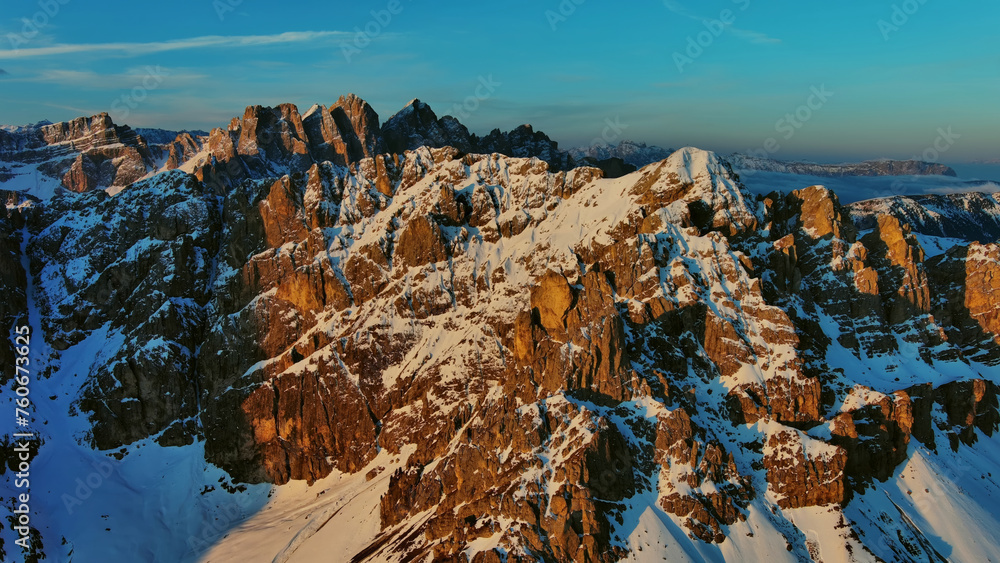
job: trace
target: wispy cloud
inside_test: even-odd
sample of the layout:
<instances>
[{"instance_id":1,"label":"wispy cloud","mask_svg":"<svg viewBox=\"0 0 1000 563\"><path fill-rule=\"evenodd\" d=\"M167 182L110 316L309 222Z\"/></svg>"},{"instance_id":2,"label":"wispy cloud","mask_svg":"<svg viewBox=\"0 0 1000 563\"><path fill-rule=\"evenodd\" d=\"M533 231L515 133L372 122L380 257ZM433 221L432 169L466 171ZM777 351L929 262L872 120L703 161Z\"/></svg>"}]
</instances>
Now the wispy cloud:
<instances>
[{"instance_id":1,"label":"wispy cloud","mask_svg":"<svg viewBox=\"0 0 1000 563\"><path fill-rule=\"evenodd\" d=\"M124 73L104 74L86 70L82 71L78 70L54 69L43 70L32 76L14 78L10 80L17 82L42 83L101 90L131 88L137 85L152 72L167 77L174 88L192 84L205 79L208 75L188 72L159 67L140 67L131 69Z\"/></svg>"},{"instance_id":2,"label":"wispy cloud","mask_svg":"<svg viewBox=\"0 0 1000 563\"><path fill-rule=\"evenodd\" d=\"M229 36L206 36L158 42L136 43L59 44L50 46L12 50L0 50L0 59L15 59L89 53L115 53L126 56L135 56L170 51L206 48L238 48L310 42L351 37L351 32L333 31L308 31L304 32L289 32L273 35Z\"/></svg>"},{"instance_id":3,"label":"wispy cloud","mask_svg":"<svg viewBox=\"0 0 1000 563\"><path fill-rule=\"evenodd\" d=\"M42 102L40 105L53 108L66 110L74 112L78 115L83 116L90 116L95 115L107 110L101 110L99 111L92 108L81 108L73 106L48 103Z\"/></svg>"},{"instance_id":4,"label":"wispy cloud","mask_svg":"<svg viewBox=\"0 0 1000 563\"><path fill-rule=\"evenodd\" d=\"M781 39L771 37L763 33L750 30L746 30L729 26L728 31L734 35L755 44L778 44L782 42Z\"/></svg>"},{"instance_id":5,"label":"wispy cloud","mask_svg":"<svg viewBox=\"0 0 1000 563\"><path fill-rule=\"evenodd\" d=\"M755 44L774 44L781 43L780 39L771 37L764 33L743 29L728 25L725 29L733 35L740 38ZM678 2L674 0L663 0L664 6L670 11L676 14L701 23L707 23L713 20L698 15L690 11Z\"/></svg>"}]
</instances>

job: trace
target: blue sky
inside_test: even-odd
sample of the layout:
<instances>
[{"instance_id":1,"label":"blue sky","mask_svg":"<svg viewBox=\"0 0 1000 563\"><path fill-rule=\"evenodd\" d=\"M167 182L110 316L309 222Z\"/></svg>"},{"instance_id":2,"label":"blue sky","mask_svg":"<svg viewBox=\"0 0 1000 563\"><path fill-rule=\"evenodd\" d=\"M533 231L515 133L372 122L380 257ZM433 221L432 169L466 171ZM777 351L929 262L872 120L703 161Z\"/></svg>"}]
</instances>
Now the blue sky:
<instances>
[{"instance_id":1,"label":"blue sky","mask_svg":"<svg viewBox=\"0 0 1000 563\"><path fill-rule=\"evenodd\" d=\"M931 156L948 163L1000 157L1000 47L995 28L1000 19L1000 5L994 0L845 0L841 2L794 2L783 0L642 0L626 3L597 0L553 0L494 3L402 1L265 3L258 0L179 0L169 3L102 0L99 10L84 0L5 1L0 27L0 123L21 124L46 119L57 121L104 111L128 125L207 129L225 125L247 105L293 102L303 111L314 103L329 104L350 91L368 100L384 121L415 96L430 104L439 115L454 113L476 133L530 123L567 147L626 138L671 147L693 145L722 152L762 150L776 158L833 161L861 158Z\"/></svg>"}]
</instances>

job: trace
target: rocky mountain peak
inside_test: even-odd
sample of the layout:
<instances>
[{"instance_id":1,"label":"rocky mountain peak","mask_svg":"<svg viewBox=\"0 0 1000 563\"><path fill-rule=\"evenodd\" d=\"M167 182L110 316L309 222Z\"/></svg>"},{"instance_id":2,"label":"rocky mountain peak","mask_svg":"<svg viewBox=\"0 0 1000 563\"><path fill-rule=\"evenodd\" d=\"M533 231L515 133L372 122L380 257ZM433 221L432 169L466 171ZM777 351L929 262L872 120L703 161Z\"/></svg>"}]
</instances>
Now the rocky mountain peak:
<instances>
[{"instance_id":1,"label":"rocky mountain peak","mask_svg":"<svg viewBox=\"0 0 1000 563\"><path fill-rule=\"evenodd\" d=\"M288 173L305 173L312 165L327 162L347 166L381 155L398 155L423 147L453 147L465 153L497 153L518 157L536 157L547 162L552 170L565 171L580 165L596 166L615 178L632 170L617 159L577 161L546 135L526 123L506 133L496 128L483 138L473 134L454 116L439 117L428 104L416 98L382 124L371 105L355 94L341 96L332 106L313 105L303 116L294 104L281 104L275 107L247 106L241 116L233 117L225 128L217 128L208 133L147 130L153 145L126 126L116 126L107 114L32 128L5 129L0 132L0 151L25 164L19 175L40 174L51 187L44 193L50 193L57 184L77 192L110 188L113 194L138 179L158 171L180 169L191 172L220 190L245 180L270 178ZM62 159L28 170L28 165L40 158L22 152L49 146L59 146L50 155ZM1 182L18 175L2 170Z\"/></svg>"},{"instance_id":2,"label":"rocky mountain peak","mask_svg":"<svg viewBox=\"0 0 1000 563\"><path fill-rule=\"evenodd\" d=\"M465 127L452 117L439 118L429 105L418 99L414 99L398 113L389 118L383 126L386 145L390 152L399 153L422 146L437 147L451 146L466 152L476 152L473 137Z\"/></svg>"},{"instance_id":3,"label":"rocky mountain peak","mask_svg":"<svg viewBox=\"0 0 1000 563\"><path fill-rule=\"evenodd\" d=\"M719 229L729 235L755 228L758 222L754 198L742 184L728 163L713 152L686 146L675 152L663 161L648 166L639 171L640 178L633 188L633 192L640 195L640 202L657 206L666 206L674 216L685 217L694 225L706 230Z\"/></svg>"},{"instance_id":4,"label":"rocky mountain peak","mask_svg":"<svg viewBox=\"0 0 1000 563\"><path fill-rule=\"evenodd\" d=\"M352 162L366 158L370 158L385 151L380 124L379 116L367 102L352 93L339 98L337 102L330 107L330 112L340 131L340 135L347 147L348 157Z\"/></svg>"}]
</instances>

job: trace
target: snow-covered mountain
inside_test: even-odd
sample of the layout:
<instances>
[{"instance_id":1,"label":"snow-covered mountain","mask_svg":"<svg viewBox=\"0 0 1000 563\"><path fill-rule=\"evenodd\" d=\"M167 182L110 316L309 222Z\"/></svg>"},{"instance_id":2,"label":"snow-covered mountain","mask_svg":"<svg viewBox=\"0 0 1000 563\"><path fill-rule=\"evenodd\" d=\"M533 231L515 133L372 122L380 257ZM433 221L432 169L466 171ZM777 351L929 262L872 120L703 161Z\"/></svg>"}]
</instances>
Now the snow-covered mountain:
<instances>
[{"instance_id":1,"label":"snow-covered mountain","mask_svg":"<svg viewBox=\"0 0 1000 563\"><path fill-rule=\"evenodd\" d=\"M619 179L591 166L562 170L540 158L422 146L397 152L386 147L419 138L441 120L400 118L388 129L364 101L349 95L328 108L258 107L176 152L175 166L113 190L57 191L50 199L19 201L0 217L0 321L30 328L31 492L28 555L17 544L18 530L0 528L0 558L6 561L241 561L821 561L996 560L1000 525L1000 390L1000 245L960 239L940 253L925 250L908 202L846 206L822 186L755 196L724 158L689 146ZM966 215L936 211L967 198L913 203L960 223ZM2 448L8 480L20 446L10 433ZM17 486L5 479L0 510L11 511ZM19 352L9 341L0 347L0 363L14 366ZM13 413L15 392L0 399Z\"/></svg>"}]
</instances>

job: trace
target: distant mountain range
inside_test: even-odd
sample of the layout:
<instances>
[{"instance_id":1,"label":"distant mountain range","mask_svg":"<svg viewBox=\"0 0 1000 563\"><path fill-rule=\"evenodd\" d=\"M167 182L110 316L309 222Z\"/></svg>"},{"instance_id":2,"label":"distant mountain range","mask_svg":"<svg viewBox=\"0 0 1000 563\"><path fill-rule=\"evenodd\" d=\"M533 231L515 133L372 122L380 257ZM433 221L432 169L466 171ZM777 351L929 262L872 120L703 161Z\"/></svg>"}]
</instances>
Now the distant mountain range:
<instances>
[{"instance_id":1,"label":"distant mountain range","mask_svg":"<svg viewBox=\"0 0 1000 563\"><path fill-rule=\"evenodd\" d=\"M196 138L208 137L209 133L201 130L182 130L178 131L150 128L135 128L137 134L145 139L148 144L155 145L167 145L173 142L180 136L184 134L188 134Z\"/></svg>"},{"instance_id":2,"label":"distant mountain range","mask_svg":"<svg viewBox=\"0 0 1000 563\"><path fill-rule=\"evenodd\" d=\"M570 149L569 154L579 161L583 161L589 158L600 161L615 158L621 159L625 163L638 169L652 163L662 161L671 155L675 150L652 146L628 140L625 140L616 145L602 144L598 143L589 146Z\"/></svg>"},{"instance_id":3,"label":"distant mountain range","mask_svg":"<svg viewBox=\"0 0 1000 563\"><path fill-rule=\"evenodd\" d=\"M736 153L727 157L736 169L741 170L763 171L805 175L834 177L853 176L864 177L879 176L934 175L957 177L956 172L951 168L942 164L911 160L899 160L883 159L866 161L859 163L833 164L820 164L804 162L788 162Z\"/></svg>"}]
</instances>

